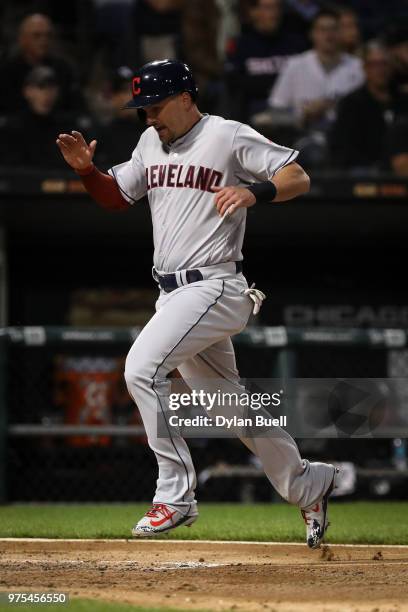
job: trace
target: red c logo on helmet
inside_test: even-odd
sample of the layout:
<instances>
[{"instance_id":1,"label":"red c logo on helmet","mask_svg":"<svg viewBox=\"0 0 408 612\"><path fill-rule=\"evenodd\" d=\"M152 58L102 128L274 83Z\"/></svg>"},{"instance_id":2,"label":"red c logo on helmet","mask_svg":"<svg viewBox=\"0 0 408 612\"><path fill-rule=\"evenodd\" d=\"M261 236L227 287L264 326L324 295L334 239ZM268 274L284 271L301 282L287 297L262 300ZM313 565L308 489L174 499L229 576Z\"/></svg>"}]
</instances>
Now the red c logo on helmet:
<instances>
[{"instance_id":1,"label":"red c logo on helmet","mask_svg":"<svg viewBox=\"0 0 408 612\"><path fill-rule=\"evenodd\" d=\"M133 80L132 84L133 94L135 96L140 94L141 90L141 88L136 86L140 84L141 78L139 77L134 77Z\"/></svg>"}]
</instances>

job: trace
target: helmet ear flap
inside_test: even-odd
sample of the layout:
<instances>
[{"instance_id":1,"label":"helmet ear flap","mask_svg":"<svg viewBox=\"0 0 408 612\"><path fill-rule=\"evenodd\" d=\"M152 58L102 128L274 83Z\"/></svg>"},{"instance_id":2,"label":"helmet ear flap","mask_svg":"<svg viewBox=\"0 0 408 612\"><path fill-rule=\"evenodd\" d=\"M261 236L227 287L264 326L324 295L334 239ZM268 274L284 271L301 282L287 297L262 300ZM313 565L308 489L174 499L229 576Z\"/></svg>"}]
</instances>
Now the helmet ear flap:
<instances>
[{"instance_id":1,"label":"helmet ear flap","mask_svg":"<svg viewBox=\"0 0 408 612\"><path fill-rule=\"evenodd\" d=\"M139 120L142 124L146 124L147 116L146 111L142 108L138 108L137 111L138 116Z\"/></svg>"}]
</instances>

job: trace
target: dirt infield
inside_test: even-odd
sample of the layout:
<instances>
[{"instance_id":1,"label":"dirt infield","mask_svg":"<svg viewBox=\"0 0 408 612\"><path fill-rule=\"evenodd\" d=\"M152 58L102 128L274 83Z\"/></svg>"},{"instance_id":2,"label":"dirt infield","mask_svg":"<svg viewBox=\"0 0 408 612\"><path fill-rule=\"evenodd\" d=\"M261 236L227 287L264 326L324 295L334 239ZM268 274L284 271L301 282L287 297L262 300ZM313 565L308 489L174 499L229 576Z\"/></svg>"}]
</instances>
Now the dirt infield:
<instances>
[{"instance_id":1,"label":"dirt infield","mask_svg":"<svg viewBox=\"0 0 408 612\"><path fill-rule=\"evenodd\" d=\"M217 542L94 540L83 541L65 540L58 541L36 540L0 540L0 590L67 591L71 597L86 597L144 605L155 605L176 608L218 610L296 612L366 612L397 612L408 611L408 547L325 546L317 551L309 551L305 545L226 543Z\"/></svg>"}]
</instances>

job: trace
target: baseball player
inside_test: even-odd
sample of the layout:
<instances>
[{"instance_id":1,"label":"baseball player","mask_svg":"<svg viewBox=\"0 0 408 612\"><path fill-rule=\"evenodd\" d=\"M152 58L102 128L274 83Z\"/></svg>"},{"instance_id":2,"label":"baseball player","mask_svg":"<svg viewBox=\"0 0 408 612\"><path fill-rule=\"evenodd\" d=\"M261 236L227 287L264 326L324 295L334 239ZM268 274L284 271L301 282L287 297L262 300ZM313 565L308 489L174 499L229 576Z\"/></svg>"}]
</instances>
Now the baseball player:
<instances>
[{"instance_id":1,"label":"baseball player","mask_svg":"<svg viewBox=\"0 0 408 612\"><path fill-rule=\"evenodd\" d=\"M169 431L168 437L158 437L157 416L167 412L171 382L168 375L176 369L185 380L200 380L200 388L207 392L219 390L220 378L223 382L221 391L241 390L231 337L244 329L252 310L259 310L265 294L248 286L242 271L242 247L247 209L259 202L283 202L309 191L309 178L295 160L299 152L272 143L247 125L200 113L196 103L197 89L189 67L180 61L166 60L147 63L135 75L132 82L133 96L126 107L136 109L147 125L129 161L112 167L107 174L101 173L92 162L97 141L87 144L79 132L58 135L57 144L66 161L80 176L87 190L100 205L110 210L126 210L147 195L151 211L154 242L154 277L160 290L155 314L136 339L127 356L125 378L129 392L139 408L150 446L157 458L159 473L152 507L131 530L135 537L144 537L164 533L180 525L191 525L199 516L195 497L196 475L189 450L183 438ZM302 460L294 440L282 429L279 436L268 438L240 438L259 458L269 480L283 498L300 507L306 524L307 543L312 549L319 546L328 525L327 510L328 496L336 485L339 471L332 465Z\"/></svg>"}]
</instances>

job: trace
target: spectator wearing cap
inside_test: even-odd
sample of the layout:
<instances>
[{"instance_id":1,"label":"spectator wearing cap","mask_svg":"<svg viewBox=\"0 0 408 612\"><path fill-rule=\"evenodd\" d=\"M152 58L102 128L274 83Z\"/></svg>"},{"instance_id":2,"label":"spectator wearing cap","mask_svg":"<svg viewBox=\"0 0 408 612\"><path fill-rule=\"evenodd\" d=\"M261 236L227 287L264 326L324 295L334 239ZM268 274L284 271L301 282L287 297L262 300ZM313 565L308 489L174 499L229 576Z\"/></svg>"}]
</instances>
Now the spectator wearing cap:
<instances>
[{"instance_id":1,"label":"spectator wearing cap","mask_svg":"<svg viewBox=\"0 0 408 612\"><path fill-rule=\"evenodd\" d=\"M88 132L91 126L90 118L83 116L79 116L58 110L58 104L61 94L58 78L54 70L48 66L36 66L26 76L22 89L22 96L26 103L25 108L12 115L8 115L2 123L0 137L0 165L24 166L24 168L58 169L65 170L65 165L61 157L55 153L55 137L60 133L75 129Z\"/></svg>"},{"instance_id":2,"label":"spectator wearing cap","mask_svg":"<svg viewBox=\"0 0 408 612\"><path fill-rule=\"evenodd\" d=\"M230 107L235 108L234 114L239 120L248 121L251 115L264 110L267 106L269 93L278 76L284 68L290 57L305 49L304 40L296 33L291 30L283 10L282 0L250 0L248 13L249 23L242 33L237 39L230 42L225 69L227 86L232 103Z\"/></svg>"},{"instance_id":3,"label":"spectator wearing cap","mask_svg":"<svg viewBox=\"0 0 408 612\"><path fill-rule=\"evenodd\" d=\"M334 117L335 106L337 101L361 85L364 79L361 60L342 51L340 45L339 17L337 12L329 10L322 10L315 17L312 24L311 35L313 45L312 49L290 59L282 72L279 76L269 98L269 104L272 108L285 109L292 112L295 120L306 129L326 131Z\"/></svg>"},{"instance_id":4,"label":"spectator wearing cap","mask_svg":"<svg viewBox=\"0 0 408 612\"><path fill-rule=\"evenodd\" d=\"M138 113L133 109L123 109L131 96L131 85L133 73L129 67L123 66L112 72L110 78L107 99L107 106L109 113L107 121L100 125L97 131L97 138L101 145L97 150L97 162L101 167L110 168L114 163L124 161L130 158L140 136L146 127L138 118Z\"/></svg>"},{"instance_id":5,"label":"spectator wearing cap","mask_svg":"<svg viewBox=\"0 0 408 612\"><path fill-rule=\"evenodd\" d=\"M359 88L344 98L339 104L337 118L333 128L330 140L331 155L334 164L341 167L368 170L385 168L385 160L387 144L387 133L397 117L408 113L408 99L398 94L393 93L390 85L391 81L391 64L389 54L384 46L378 41L370 41L364 48L363 57L366 82Z\"/></svg>"},{"instance_id":6,"label":"spectator wearing cap","mask_svg":"<svg viewBox=\"0 0 408 612\"><path fill-rule=\"evenodd\" d=\"M15 50L5 59L0 67L0 78L2 85L2 95L0 99L0 111L4 113L12 113L26 106L26 101L22 93L24 83L30 71L37 66L47 66L53 69L60 91L58 107L65 110L73 110L81 107L82 101L72 69L68 63L54 52L54 46L55 34L53 24L47 16L40 14L31 14L23 19L19 26Z\"/></svg>"}]
</instances>

